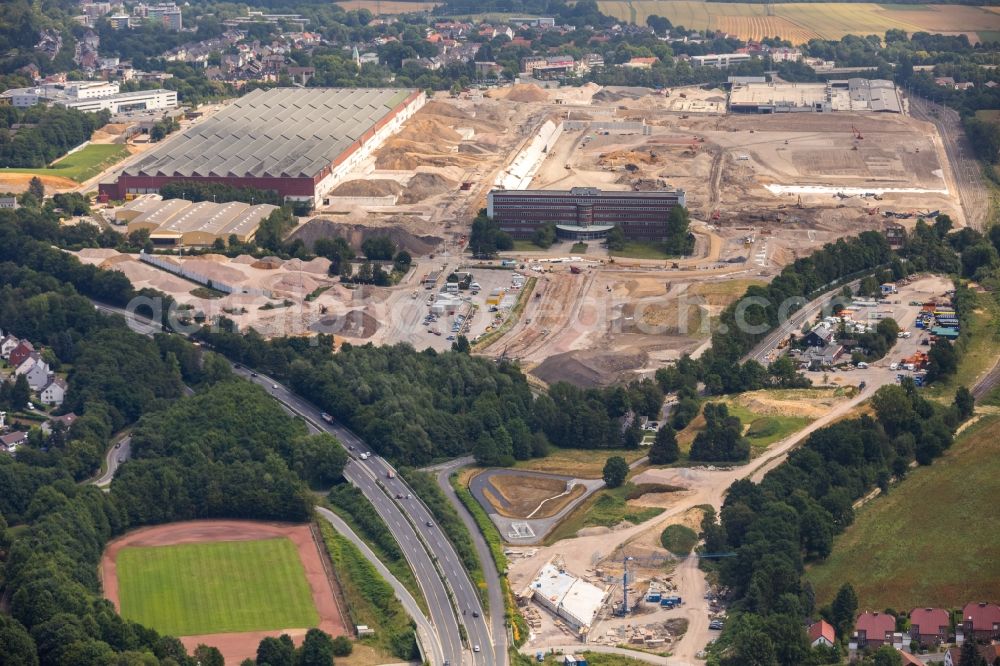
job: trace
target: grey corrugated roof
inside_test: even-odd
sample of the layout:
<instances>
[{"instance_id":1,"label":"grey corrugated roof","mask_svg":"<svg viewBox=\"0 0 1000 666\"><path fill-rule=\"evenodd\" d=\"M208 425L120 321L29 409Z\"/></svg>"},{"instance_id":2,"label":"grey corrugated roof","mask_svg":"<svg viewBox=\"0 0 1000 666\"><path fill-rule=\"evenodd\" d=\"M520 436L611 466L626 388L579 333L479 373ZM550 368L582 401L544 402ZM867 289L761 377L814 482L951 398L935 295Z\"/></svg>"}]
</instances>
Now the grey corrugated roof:
<instances>
[{"instance_id":1,"label":"grey corrugated roof","mask_svg":"<svg viewBox=\"0 0 1000 666\"><path fill-rule=\"evenodd\" d=\"M359 137L405 100L415 90L399 89L276 88L266 91L254 90L203 122L187 130L179 137L151 152L125 170L125 175L167 176L286 177L312 177L330 164Z\"/></svg>"}]
</instances>

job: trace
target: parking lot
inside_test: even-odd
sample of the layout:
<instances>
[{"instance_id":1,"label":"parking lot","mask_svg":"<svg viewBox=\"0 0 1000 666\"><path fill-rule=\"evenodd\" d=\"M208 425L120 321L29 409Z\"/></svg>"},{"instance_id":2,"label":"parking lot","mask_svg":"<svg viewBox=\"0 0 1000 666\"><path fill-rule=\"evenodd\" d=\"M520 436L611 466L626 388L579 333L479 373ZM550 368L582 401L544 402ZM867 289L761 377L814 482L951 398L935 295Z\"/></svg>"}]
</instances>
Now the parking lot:
<instances>
[{"instance_id":1,"label":"parking lot","mask_svg":"<svg viewBox=\"0 0 1000 666\"><path fill-rule=\"evenodd\" d=\"M519 288L515 283L515 275L524 273L515 269L500 269L449 265L439 270L435 267L421 268L409 290L395 295L390 306L394 312L391 320L395 325L379 331L385 336L385 342L407 342L417 349L432 348L439 350L448 350L458 335L464 335L471 340L492 330L503 322L516 302ZM445 281L452 272L463 278L465 273L470 274L462 288L449 291ZM437 272L439 277L431 284L424 280L425 276Z\"/></svg>"}]
</instances>

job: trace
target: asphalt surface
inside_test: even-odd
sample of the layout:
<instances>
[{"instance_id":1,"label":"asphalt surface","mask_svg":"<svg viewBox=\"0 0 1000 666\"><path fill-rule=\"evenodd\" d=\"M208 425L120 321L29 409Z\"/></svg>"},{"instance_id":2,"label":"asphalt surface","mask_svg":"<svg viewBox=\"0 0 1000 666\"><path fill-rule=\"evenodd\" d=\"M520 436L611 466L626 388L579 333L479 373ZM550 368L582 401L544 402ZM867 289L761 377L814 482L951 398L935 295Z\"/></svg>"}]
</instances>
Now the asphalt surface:
<instances>
[{"instance_id":1,"label":"asphalt surface","mask_svg":"<svg viewBox=\"0 0 1000 666\"><path fill-rule=\"evenodd\" d=\"M131 436L126 436L120 440L106 454L106 472L92 482L93 484L102 488L109 486L114 476L120 465L131 457Z\"/></svg>"},{"instance_id":2,"label":"asphalt surface","mask_svg":"<svg viewBox=\"0 0 1000 666\"><path fill-rule=\"evenodd\" d=\"M472 456L465 456L433 469L438 484L461 518L471 536L481 563L487 589L493 638L494 642L492 646L498 664L506 664L508 637L505 616L505 609L500 577L493 560L490 548L473 517L458 497L449 480L451 474L461 468L473 464L474 460Z\"/></svg>"},{"instance_id":3,"label":"asphalt surface","mask_svg":"<svg viewBox=\"0 0 1000 666\"><path fill-rule=\"evenodd\" d=\"M505 635L500 636L496 647L475 587L462 565L454 548L423 503L399 476L389 480L388 473L394 470L388 462L373 453L363 441L340 424L329 424L322 420L320 410L271 378L234 366L234 373L263 387L292 413L302 417L313 430L331 433L347 448L352 458L344 469L344 477L360 489L395 536L425 596L434 628L432 645L421 646L431 653L424 656L435 666L448 662L452 666L503 666L507 661ZM160 326L128 314L122 309L95 302L95 308L106 313L124 316L129 327L140 334L151 335L162 331ZM468 646L463 646L459 623L463 624ZM360 453L369 453L369 460L360 460ZM413 499L395 500L396 493ZM474 645L480 647L479 653L473 650Z\"/></svg>"}]
</instances>

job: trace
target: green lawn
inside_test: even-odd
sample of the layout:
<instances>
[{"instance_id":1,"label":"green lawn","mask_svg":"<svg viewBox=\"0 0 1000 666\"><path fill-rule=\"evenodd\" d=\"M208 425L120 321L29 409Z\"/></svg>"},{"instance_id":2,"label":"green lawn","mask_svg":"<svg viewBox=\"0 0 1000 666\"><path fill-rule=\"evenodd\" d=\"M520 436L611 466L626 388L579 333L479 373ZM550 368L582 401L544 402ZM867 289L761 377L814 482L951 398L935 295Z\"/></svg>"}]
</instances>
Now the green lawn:
<instances>
[{"instance_id":1,"label":"green lawn","mask_svg":"<svg viewBox=\"0 0 1000 666\"><path fill-rule=\"evenodd\" d=\"M78 182L83 182L95 176L104 169L122 160L129 154L127 149L124 145L116 144L91 144L80 150L59 160L46 168L1 168L0 172L21 173L69 178Z\"/></svg>"},{"instance_id":2,"label":"green lawn","mask_svg":"<svg viewBox=\"0 0 1000 666\"><path fill-rule=\"evenodd\" d=\"M634 241L626 241L623 249L616 251L609 251L609 255L613 257L653 260L660 260L675 259L676 256L665 253L660 249L656 243L649 243Z\"/></svg>"},{"instance_id":3,"label":"green lawn","mask_svg":"<svg viewBox=\"0 0 1000 666\"><path fill-rule=\"evenodd\" d=\"M156 547L125 548L118 554L117 565L122 615L166 634L177 636L214 633L313 627L319 619L296 547L287 537L252 541L228 541Z\"/></svg>"},{"instance_id":4,"label":"green lawn","mask_svg":"<svg viewBox=\"0 0 1000 666\"><path fill-rule=\"evenodd\" d=\"M994 528L996 500L1000 493L1000 418L995 412L963 432L946 454L932 465L915 469L886 496L877 498L860 509L853 524L835 540L833 552L826 561L807 570L807 577L815 588L817 606L830 602L843 582L850 581L856 591L861 608L879 609L890 607L902 610L920 606L957 607L971 600L1000 598L1000 531Z\"/></svg>"},{"instance_id":5,"label":"green lawn","mask_svg":"<svg viewBox=\"0 0 1000 666\"><path fill-rule=\"evenodd\" d=\"M759 415L742 406L727 402L730 414L739 417L746 430L745 434L751 445L751 454L753 458L764 452L769 445L781 440L803 428L813 420L806 417L779 415Z\"/></svg>"},{"instance_id":6,"label":"green lawn","mask_svg":"<svg viewBox=\"0 0 1000 666\"><path fill-rule=\"evenodd\" d=\"M612 527L624 521L636 524L642 523L661 514L664 508L636 506L628 504L628 499L637 499L644 491L651 492L663 491L665 487L654 484L643 484L645 488L631 483L627 483L618 488L601 490L595 493L576 508L546 537L545 544L550 545L562 539L573 537L581 528L597 526Z\"/></svg>"}]
</instances>

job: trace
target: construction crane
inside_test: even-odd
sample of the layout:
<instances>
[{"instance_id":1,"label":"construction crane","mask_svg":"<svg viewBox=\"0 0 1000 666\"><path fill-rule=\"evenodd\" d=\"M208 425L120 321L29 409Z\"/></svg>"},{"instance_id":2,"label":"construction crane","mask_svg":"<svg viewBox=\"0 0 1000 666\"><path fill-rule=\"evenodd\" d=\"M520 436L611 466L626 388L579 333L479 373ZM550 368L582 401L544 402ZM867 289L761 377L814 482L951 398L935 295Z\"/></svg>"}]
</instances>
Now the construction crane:
<instances>
[{"instance_id":1,"label":"construction crane","mask_svg":"<svg viewBox=\"0 0 1000 666\"><path fill-rule=\"evenodd\" d=\"M864 138L861 132L856 126L852 124L852 132L855 140L863 140Z\"/></svg>"}]
</instances>

